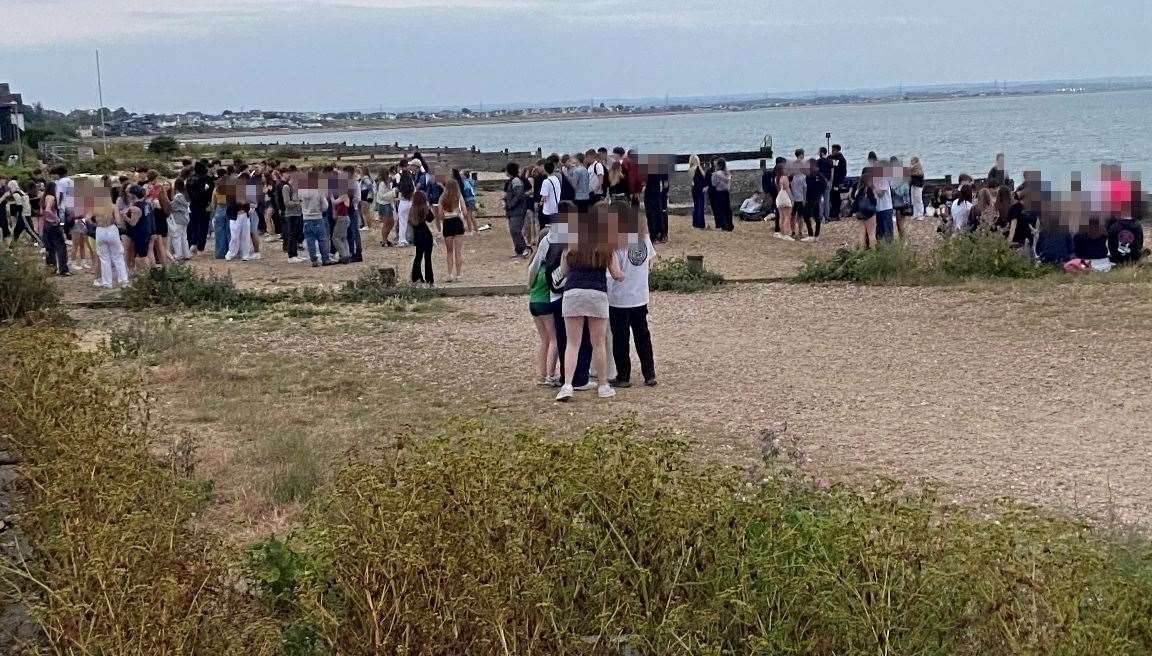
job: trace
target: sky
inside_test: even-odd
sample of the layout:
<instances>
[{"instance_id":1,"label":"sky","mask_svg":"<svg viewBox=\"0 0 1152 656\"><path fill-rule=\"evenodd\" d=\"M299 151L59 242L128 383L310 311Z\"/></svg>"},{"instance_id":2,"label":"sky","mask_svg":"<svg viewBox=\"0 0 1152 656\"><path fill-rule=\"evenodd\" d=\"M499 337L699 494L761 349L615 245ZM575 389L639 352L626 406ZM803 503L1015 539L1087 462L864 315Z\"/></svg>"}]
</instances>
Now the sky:
<instances>
[{"instance_id":1,"label":"sky","mask_svg":"<svg viewBox=\"0 0 1152 656\"><path fill-rule=\"evenodd\" d=\"M231 109L359 110L421 106L468 106L559 100L768 93L1001 80L1039 80L1152 74L1152 13L1146 0L1013 0L900 0L827 0L820 2L745 0L0 0L6 28L0 31L0 78L30 101L61 110L96 107L95 50L101 53L105 105L139 112L208 111Z\"/></svg>"}]
</instances>

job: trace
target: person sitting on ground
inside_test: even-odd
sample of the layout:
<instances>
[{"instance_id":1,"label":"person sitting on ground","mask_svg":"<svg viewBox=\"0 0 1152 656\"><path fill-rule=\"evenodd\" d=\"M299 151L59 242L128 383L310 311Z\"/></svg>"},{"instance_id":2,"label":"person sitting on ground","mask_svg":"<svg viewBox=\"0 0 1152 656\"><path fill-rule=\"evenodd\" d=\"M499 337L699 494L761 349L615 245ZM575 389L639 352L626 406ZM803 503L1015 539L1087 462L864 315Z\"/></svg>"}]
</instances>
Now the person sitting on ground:
<instances>
[{"instance_id":1,"label":"person sitting on ground","mask_svg":"<svg viewBox=\"0 0 1152 656\"><path fill-rule=\"evenodd\" d=\"M1114 220L1109 223L1107 230L1108 234L1107 241L1110 261L1116 265L1123 265L1137 262L1144 256L1144 232L1141 222L1129 217Z\"/></svg>"},{"instance_id":2,"label":"person sitting on ground","mask_svg":"<svg viewBox=\"0 0 1152 656\"><path fill-rule=\"evenodd\" d=\"M1072 264L1077 270L1104 272L1111 270L1113 264L1109 257L1108 240L1108 234L1099 217L1093 216L1088 219L1087 224L1082 225L1073 237L1073 260ZM1070 265L1066 264L1064 269L1068 270Z\"/></svg>"},{"instance_id":3,"label":"person sitting on ground","mask_svg":"<svg viewBox=\"0 0 1152 656\"><path fill-rule=\"evenodd\" d=\"M951 220L951 231L957 233L969 231L979 222L973 218L974 210L972 185L966 184L960 187L957 198L952 204L948 213Z\"/></svg>"},{"instance_id":4,"label":"person sitting on ground","mask_svg":"<svg viewBox=\"0 0 1152 656\"><path fill-rule=\"evenodd\" d=\"M739 219L746 221L763 221L765 216L763 206L764 200L764 193L757 191L743 202L739 210Z\"/></svg>"},{"instance_id":5,"label":"person sitting on ground","mask_svg":"<svg viewBox=\"0 0 1152 656\"><path fill-rule=\"evenodd\" d=\"M1049 211L1041 214L1039 222L1039 231L1036 237L1035 247L1037 260L1042 263L1054 266L1062 266L1073 258L1073 241L1067 225L1062 220L1061 214L1057 211Z\"/></svg>"}]
</instances>

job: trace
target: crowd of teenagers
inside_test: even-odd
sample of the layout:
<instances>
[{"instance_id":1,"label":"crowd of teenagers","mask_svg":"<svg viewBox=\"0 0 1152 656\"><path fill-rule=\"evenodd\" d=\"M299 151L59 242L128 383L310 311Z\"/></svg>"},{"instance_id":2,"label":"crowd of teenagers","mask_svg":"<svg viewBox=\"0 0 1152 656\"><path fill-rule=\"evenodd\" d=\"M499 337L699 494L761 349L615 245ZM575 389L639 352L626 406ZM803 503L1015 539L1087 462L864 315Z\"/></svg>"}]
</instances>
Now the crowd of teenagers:
<instances>
[{"instance_id":1,"label":"crowd of teenagers","mask_svg":"<svg viewBox=\"0 0 1152 656\"><path fill-rule=\"evenodd\" d=\"M25 243L44 249L47 264L63 277L78 269L94 271L96 286L126 285L128 273L140 267L161 266L203 255L226 261L261 259L269 242L279 242L288 262L326 266L363 261L362 233L378 223L382 247L415 245L412 282L432 285L431 255L434 244L432 225L447 251L449 282L463 274L462 237L490 226L477 227L475 181L469 172L455 169L436 176L419 153L372 175L363 167L326 165L303 170L273 161L250 164L185 160L175 179L165 179L152 170L142 169L115 176L69 176L66 166L53 167L45 177L38 169L23 186L16 180L0 180L0 226L7 244Z\"/></svg>"},{"instance_id":2,"label":"crowd of teenagers","mask_svg":"<svg viewBox=\"0 0 1152 656\"><path fill-rule=\"evenodd\" d=\"M804 149L796 149L794 159L776 158L774 165L762 173L759 189L741 204L737 215L745 221L774 221L774 237L790 241L817 241L823 224L849 215L859 222L863 247L870 248L880 240L908 239L908 220L940 219L937 231L944 236L980 230L1006 239L1021 255L1034 262L1062 267L1069 272L1106 271L1115 265L1137 261L1145 255L1142 223L1149 205L1138 178L1125 176L1118 164L1103 164L1096 179L1086 180L1074 171L1068 190L1055 190L1039 171L1027 170L1017 185L1007 176L1004 155L999 153L983 181L961 172L955 185L941 185L926 199L924 166L918 157L912 157L906 166L896 155L883 159L871 151L858 177L849 177L847 161L839 145L832 145L830 150L821 146L818 158L806 158ZM728 194L730 179L724 160L718 159L705 166L696 155L691 160L694 227L704 228L706 204L711 206L716 229L733 231Z\"/></svg>"}]
</instances>

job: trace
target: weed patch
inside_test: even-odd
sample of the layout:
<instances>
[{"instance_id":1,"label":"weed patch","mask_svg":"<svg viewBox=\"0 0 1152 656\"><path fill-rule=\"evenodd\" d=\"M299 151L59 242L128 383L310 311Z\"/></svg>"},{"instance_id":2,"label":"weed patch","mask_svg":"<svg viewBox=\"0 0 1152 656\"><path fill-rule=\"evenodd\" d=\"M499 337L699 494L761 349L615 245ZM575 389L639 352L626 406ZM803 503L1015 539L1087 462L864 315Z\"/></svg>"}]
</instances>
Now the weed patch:
<instances>
[{"instance_id":1,"label":"weed patch","mask_svg":"<svg viewBox=\"0 0 1152 656\"><path fill-rule=\"evenodd\" d=\"M60 293L51 279L41 258L36 255L33 250L16 247L0 249L0 322L9 322L23 318L30 314L42 314L52 311L60 304Z\"/></svg>"},{"instance_id":2,"label":"weed patch","mask_svg":"<svg viewBox=\"0 0 1152 656\"><path fill-rule=\"evenodd\" d=\"M711 290L723 284L724 280L723 276L702 267L693 266L684 258L673 258L661 261L650 269L649 284L651 290L683 293L687 293Z\"/></svg>"}]
</instances>

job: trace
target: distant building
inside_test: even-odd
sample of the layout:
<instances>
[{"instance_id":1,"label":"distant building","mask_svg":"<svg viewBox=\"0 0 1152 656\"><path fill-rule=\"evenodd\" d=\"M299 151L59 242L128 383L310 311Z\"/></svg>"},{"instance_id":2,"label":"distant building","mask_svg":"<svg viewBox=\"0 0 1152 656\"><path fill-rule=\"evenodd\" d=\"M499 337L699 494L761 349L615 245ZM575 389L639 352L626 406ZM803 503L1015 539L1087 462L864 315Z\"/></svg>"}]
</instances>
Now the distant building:
<instances>
[{"instance_id":1,"label":"distant building","mask_svg":"<svg viewBox=\"0 0 1152 656\"><path fill-rule=\"evenodd\" d=\"M21 94L11 94L8 83L0 83L0 146L15 143L19 137L19 131L23 129L23 117L24 109Z\"/></svg>"}]
</instances>

